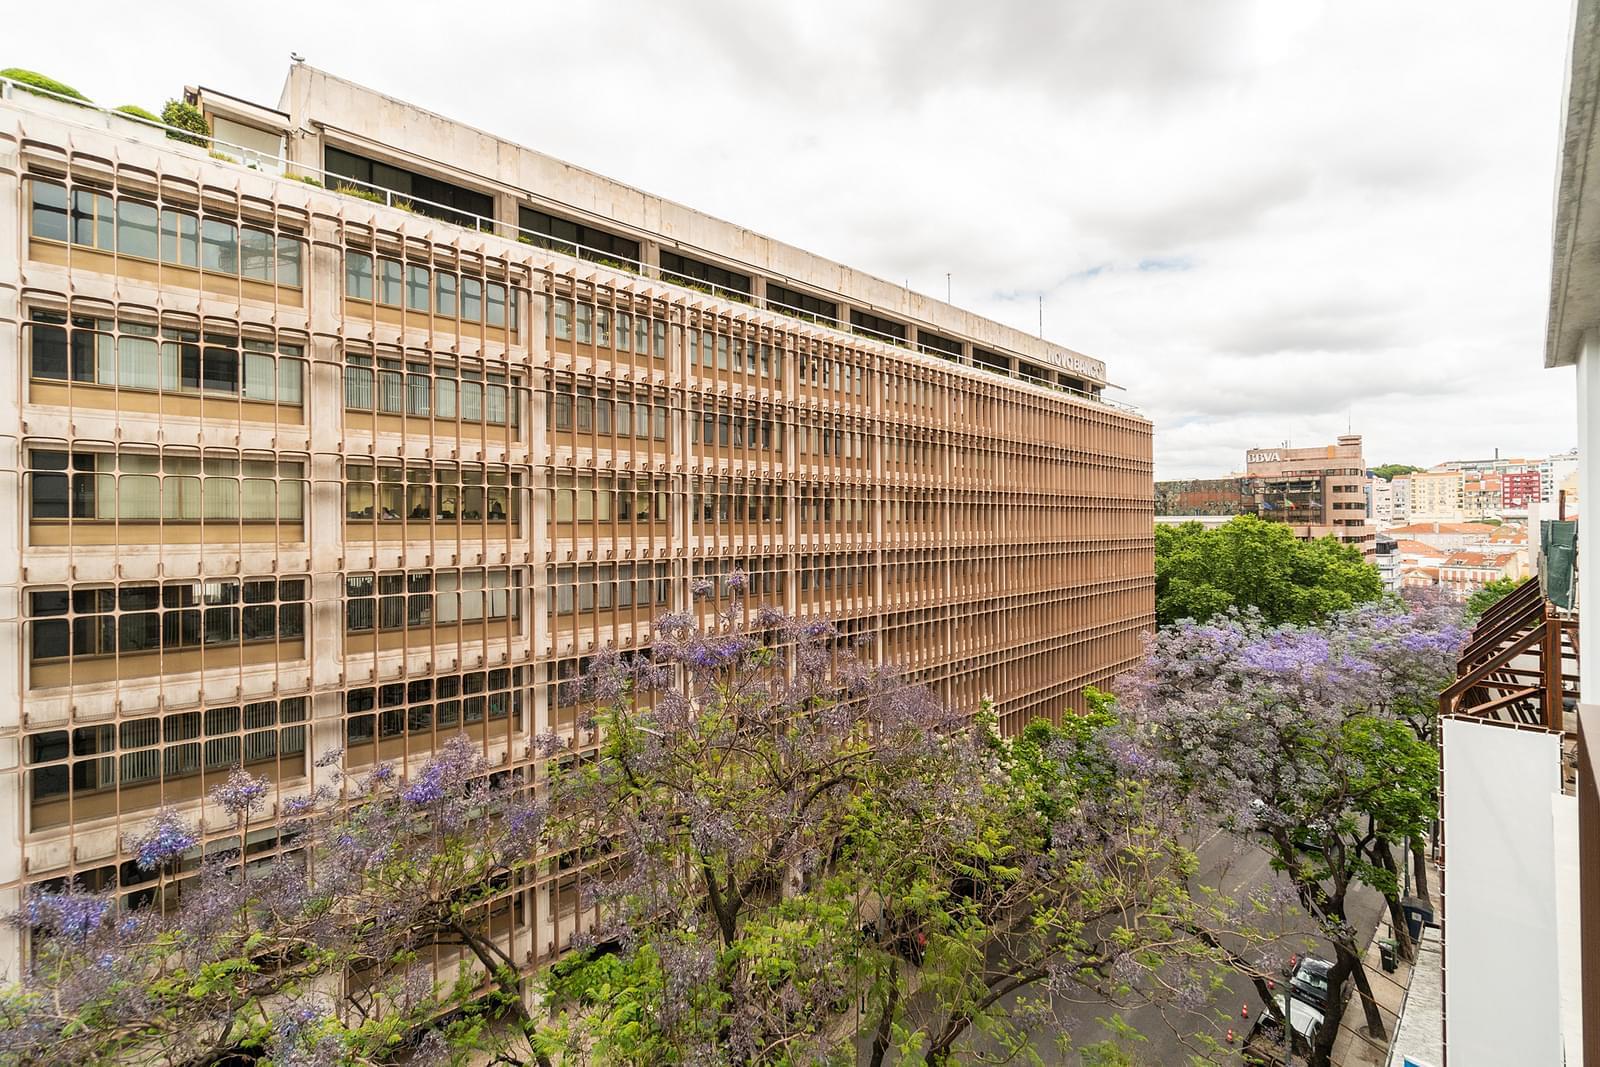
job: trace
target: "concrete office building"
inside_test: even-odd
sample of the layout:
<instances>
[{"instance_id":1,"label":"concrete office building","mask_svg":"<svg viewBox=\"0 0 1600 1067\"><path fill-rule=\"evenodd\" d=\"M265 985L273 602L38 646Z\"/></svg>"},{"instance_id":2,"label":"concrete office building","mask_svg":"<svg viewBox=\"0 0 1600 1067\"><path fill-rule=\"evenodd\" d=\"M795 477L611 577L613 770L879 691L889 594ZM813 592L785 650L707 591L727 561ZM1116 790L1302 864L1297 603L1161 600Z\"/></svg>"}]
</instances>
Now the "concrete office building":
<instances>
[{"instance_id":1,"label":"concrete office building","mask_svg":"<svg viewBox=\"0 0 1600 1067\"><path fill-rule=\"evenodd\" d=\"M5 87L0 106L0 235L15 254L0 262L0 348L13 388L2 407L5 485L17 517L1 558L10 656L0 686L1 907L34 882L117 888L131 903L155 898L163 884L127 862L122 843L162 804L177 805L260 863L286 845L271 814L321 781L315 759L338 750L352 771L389 759L403 769L464 728L498 769L535 768L534 736L559 733L579 752L594 746L565 685L605 645L648 656L653 618L694 607L691 586L743 568L760 600L827 618L961 707L991 696L1006 727L1067 711L1138 658L1140 631L1153 625L1151 424L1107 399L1101 362L311 69L295 65L276 109L194 89L220 143L189 145L135 119ZM564 949L580 922L581 863L563 859L498 903L504 937L531 966ZM234 843L203 797L239 765L276 783L271 810Z\"/></svg>"},{"instance_id":2,"label":"concrete office building","mask_svg":"<svg viewBox=\"0 0 1600 1067\"><path fill-rule=\"evenodd\" d=\"M1374 531L1367 518L1366 469L1359 435L1341 435L1335 445L1304 448L1266 448L1249 450L1246 457L1246 474L1253 482L1261 516L1292 525L1303 540L1333 535L1343 543L1354 545L1370 556L1374 551Z\"/></svg>"},{"instance_id":3,"label":"concrete office building","mask_svg":"<svg viewBox=\"0 0 1600 1067\"><path fill-rule=\"evenodd\" d=\"M1290 526L1302 541L1331 535L1372 557L1374 530L1368 518L1369 502L1360 435L1339 436L1337 444L1324 447L1252 449L1246 453L1246 471L1225 478L1166 481L1155 484L1157 522L1172 522L1248 514Z\"/></svg>"}]
</instances>

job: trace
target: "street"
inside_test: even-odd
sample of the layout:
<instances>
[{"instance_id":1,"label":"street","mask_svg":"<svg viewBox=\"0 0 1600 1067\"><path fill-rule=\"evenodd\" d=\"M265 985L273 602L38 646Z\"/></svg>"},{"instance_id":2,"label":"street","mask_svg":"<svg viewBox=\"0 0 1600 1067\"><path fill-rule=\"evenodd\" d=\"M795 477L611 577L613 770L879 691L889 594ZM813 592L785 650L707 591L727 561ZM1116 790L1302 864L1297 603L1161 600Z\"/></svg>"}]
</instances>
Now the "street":
<instances>
[{"instance_id":1,"label":"street","mask_svg":"<svg viewBox=\"0 0 1600 1067\"><path fill-rule=\"evenodd\" d=\"M1238 1048L1263 1005L1250 979L1232 973L1208 1003L1188 1010L1176 1004L1142 1003L1116 1007L1104 999L1051 998L1051 1020L1037 1030L1031 1047L1045 1064L1079 1064L1077 1051L1062 1051L1062 1038L1068 1038L1073 1049L1118 1036L1117 1031L1102 1022L1117 1014L1146 1040L1123 1043L1137 1063L1163 1066L1189 1063L1190 1057L1208 1055L1195 1036L1209 1033L1221 1043L1231 1025L1235 1033L1234 1049ZM1251 846L1240 849L1234 840L1218 834L1199 847L1200 869L1196 883L1213 886L1226 896L1238 898L1280 878L1271 869L1266 852ZM1331 958L1331 947L1313 935L1313 923L1296 908L1286 911L1281 953L1310 953ZM1379 893L1360 887L1350 893L1346 908L1363 941L1371 937L1385 906ZM959 1048L965 1057L995 1063L1004 1053L976 1032ZM858 1062L864 1062L871 1046L870 1038L859 1042ZM1240 1019L1241 1005L1249 1005L1249 1020ZM1359 1002L1352 998L1347 1011L1360 1012ZM913 997L910 1010L914 1015L920 998ZM1037 998L1040 991L1031 989L1022 995ZM1237 1055L1220 1059L1224 1063L1237 1062Z\"/></svg>"}]
</instances>

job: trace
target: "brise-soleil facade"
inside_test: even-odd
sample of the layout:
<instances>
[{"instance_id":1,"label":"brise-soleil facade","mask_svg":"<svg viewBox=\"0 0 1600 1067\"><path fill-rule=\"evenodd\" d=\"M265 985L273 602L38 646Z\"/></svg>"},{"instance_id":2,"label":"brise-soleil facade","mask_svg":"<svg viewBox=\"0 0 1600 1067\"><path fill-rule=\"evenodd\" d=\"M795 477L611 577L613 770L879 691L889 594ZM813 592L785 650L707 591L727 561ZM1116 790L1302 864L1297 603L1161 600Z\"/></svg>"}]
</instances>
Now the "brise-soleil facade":
<instances>
[{"instance_id":1,"label":"brise-soleil facade","mask_svg":"<svg viewBox=\"0 0 1600 1067\"><path fill-rule=\"evenodd\" d=\"M1153 624L1151 425L1103 398L1103 365L769 241L762 263L746 255L756 237L671 205L703 231L699 245L667 239L617 206L607 253L597 216L507 185L481 135L419 111L413 124L370 118L402 141L379 149L353 129L394 101L297 66L279 112L234 102L233 119L209 110L219 139L257 111L282 124L279 158L184 143L134 120L5 87L0 120L0 344L3 432L5 648L0 686L0 907L11 911L31 885L114 888L130 906L174 898L203 854L158 877L131 864L124 843L167 804L206 826L205 848L264 864L295 842L274 820L283 802L327 780L329 753L351 774L387 760L403 773L460 730L480 741L497 774L539 774L534 737L561 734L574 758L598 743L580 724L570 682L605 645L648 657L652 620L666 610L712 612L730 570L748 571L755 599L835 621L847 638L963 707L991 697L1006 728L1080 707L1084 685L1105 684L1139 654L1139 633ZM553 856L493 905L497 933L532 967L563 951L581 924L585 856ZM273 802L240 841L205 794L238 766L275 782ZM624 188L567 167L563 187ZM8 930L0 961L11 974L25 949ZM690 588L703 579L719 592L696 602ZM480 171L483 200L465 198Z\"/></svg>"}]
</instances>

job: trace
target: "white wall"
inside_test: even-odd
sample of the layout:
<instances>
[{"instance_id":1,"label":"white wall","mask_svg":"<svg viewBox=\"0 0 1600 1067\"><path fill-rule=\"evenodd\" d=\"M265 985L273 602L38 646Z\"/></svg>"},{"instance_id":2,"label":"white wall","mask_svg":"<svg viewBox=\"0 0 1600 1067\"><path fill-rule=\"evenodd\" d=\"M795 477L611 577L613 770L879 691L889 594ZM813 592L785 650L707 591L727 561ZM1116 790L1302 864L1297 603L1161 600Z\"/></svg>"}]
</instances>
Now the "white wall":
<instances>
[{"instance_id":1,"label":"white wall","mask_svg":"<svg viewBox=\"0 0 1600 1067\"><path fill-rule=\"evenodd\" d=\"M1556 855L1552 799L1561 796L1559 736L1449 717L1443 721L1445 875L1445 1042L1451 1067L1563 1067L1556 905Z\"/></svg>"}]
</instances>

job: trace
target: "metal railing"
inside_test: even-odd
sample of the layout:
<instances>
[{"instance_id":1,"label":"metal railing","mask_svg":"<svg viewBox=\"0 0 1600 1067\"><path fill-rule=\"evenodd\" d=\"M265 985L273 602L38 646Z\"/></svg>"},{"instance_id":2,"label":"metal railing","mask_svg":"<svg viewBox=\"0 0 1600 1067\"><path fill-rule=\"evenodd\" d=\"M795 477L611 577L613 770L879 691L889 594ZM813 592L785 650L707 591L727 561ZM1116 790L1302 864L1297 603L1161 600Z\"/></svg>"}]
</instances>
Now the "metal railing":
<instances>
[{"instance_id":1,"label":"metal railing","mask_svg":"<svg viewBox=\"0 0 1600 1067\"><path fill-rule=\"evenodd\" d=\"M429 218L435 221L539 247L628 274L742 304L757 306L851 336L859 336L950 362L956 358L949 353L912 345L906 340L768 298L757 304L753 294L731 289L596 248L374 184L282 156L277 156L158 120L153 120L0 76L0 100L15 100L18 93L52 99L88 111L136 124L192 148L206 148L210 157L271 175L252 159L281 167L283 180L305 182L336 193ZM1143 417L1137 407L1106 399L1103 395L975 361L957 363L1073 396ZM128 141L140 141L108 128L102 131ZM787 277L776 280L782 285L791 281Z\"/></svg>"}]
</instances>

